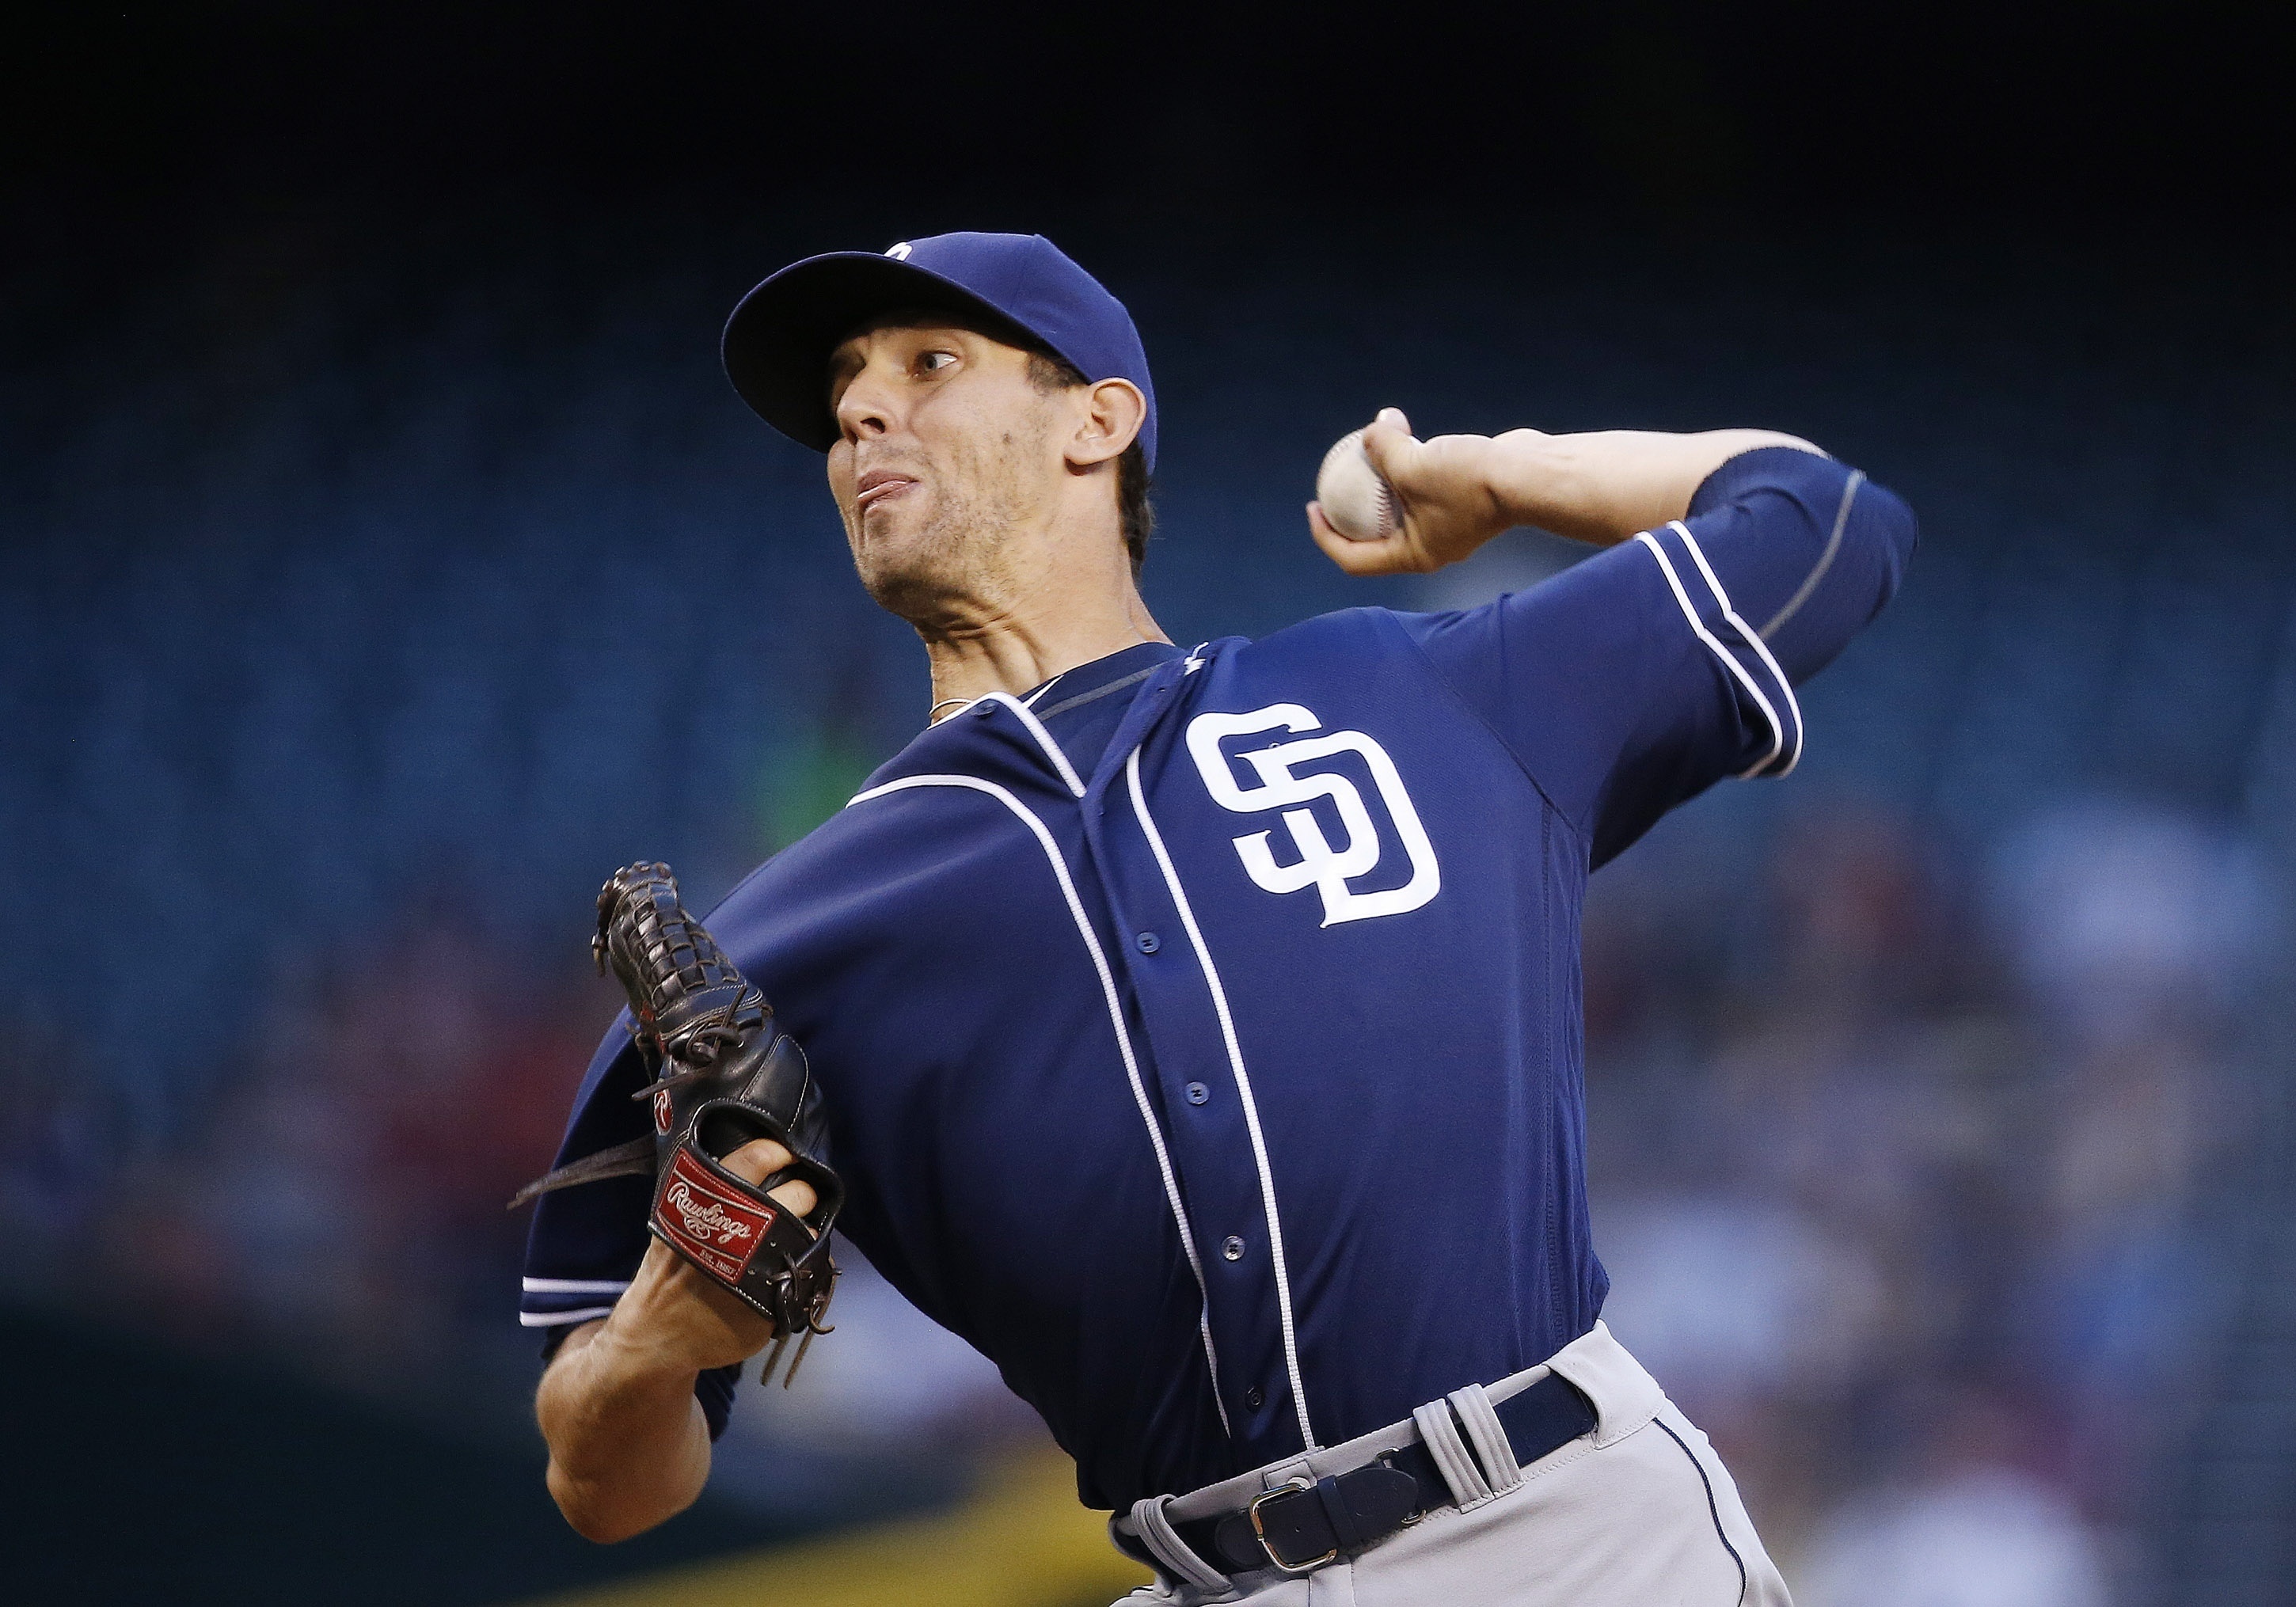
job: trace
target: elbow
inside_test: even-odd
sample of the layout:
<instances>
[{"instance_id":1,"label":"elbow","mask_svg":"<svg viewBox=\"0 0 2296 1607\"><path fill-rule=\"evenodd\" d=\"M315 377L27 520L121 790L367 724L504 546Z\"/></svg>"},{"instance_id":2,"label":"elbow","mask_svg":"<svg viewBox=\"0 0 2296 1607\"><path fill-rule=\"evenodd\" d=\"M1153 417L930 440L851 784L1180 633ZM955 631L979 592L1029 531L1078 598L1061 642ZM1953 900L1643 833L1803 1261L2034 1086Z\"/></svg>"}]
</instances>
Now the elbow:
<instances>
[{"instance_id":1,"label":"elbow","mask_svg":"<svg viewBox=\"0 0 2296 1607\"><path fill-rule=\"evenodd\" d=\"M586 1509L577 1504L561 1501L560 1509L570 1528L585 1540L602 1546L618 1544L645 1531L644 1528L624 1521L615 1521L604 1515Z\"/></svg>"},{"instance_id":2,"label":"elbow","mask_svg":"<svg viewBox=\"0 0 2296 1607\"><path fill-rule=\"evenodd\" d=\"M690 1499L672 1505L636 1503L589 1481L570 1475L554 1458L545 1480L551 1496L570 1527L585 1539L600 1546L616 1545L652 1529L692 1505Z\"/></svg>"},{"instance_id":3,"label":"elbow","mask_svg":"<svg viewBox=\"0 0 2296 1607\"><path fill-rule=\"evenodd\" d=\"M1912 508L1897 493L1877 484L1873 487L1874 511L1880 535L1888 555L1888 587L1893 593L1919 544L1919 525Z\"/></svg>"},{"instance_id":4,"label":"elbow","mask_svg":"<svg viewBox=\"0 0 2296 1607\"><path fill-rule=\"evenodd\" d=\"M548 1491L569 1526L585 1539L602 1546L616 1544L643 1531L643 1526L633 1523L627 1514L613 1510L613 1504L601 1500L595 1487L570 1475L554 1458L545 1477Z\"/></svg>"},{"instance_id":5,"label":"elbow","mask_svg":"<svg viewBox=\"0 0 2296 1607\"><path fill-rule=\"evenodd\" d=\"M584 1539L602 1546L615 1545L636 1537L656 1526L656 1522L635 1522L620 1517L586 1510L577 1505L562 1503L561 1509L571 1529Z\"/></svg>"},{"instance_id":6,"label":"elbow","mask_svg":"<svg viewBox=\"0 0 2296 1607\"><path fill-rule=\"evenodd\" d=\"M1866 555L1861 561L1844 565L1845 570L1860 570L1870 578L1872 597L1864 617L1870 621L1897 594L1919 542L1918 523L1910 506L1892 490L1869 480L1860 483L1846 531L1850 543Z\"/></svg>"}]
</instances>

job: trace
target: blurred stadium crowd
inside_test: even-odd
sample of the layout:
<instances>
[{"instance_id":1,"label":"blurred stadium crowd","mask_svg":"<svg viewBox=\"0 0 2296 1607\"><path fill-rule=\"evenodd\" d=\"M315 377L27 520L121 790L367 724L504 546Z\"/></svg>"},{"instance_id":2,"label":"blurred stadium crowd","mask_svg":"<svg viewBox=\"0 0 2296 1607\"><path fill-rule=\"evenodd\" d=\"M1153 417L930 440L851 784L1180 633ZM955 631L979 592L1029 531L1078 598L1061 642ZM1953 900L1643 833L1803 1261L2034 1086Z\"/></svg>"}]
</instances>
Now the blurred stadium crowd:
<instances>
[{"instance_id":1,"label":"blurred stadium crowd","mask_svg":"<svg viewBox=\"0 0 2296 1607\"><path fill-rule=\"evenodd\" d=\"M2285 541L2290 409L2278 348L2194 297L2129 340L2131 290L2073 302L2011 283L1974 312L1949 263L1882 266L1863 258L1689 287L1649 263L1597 275L1358 263L1210 284L1185 262L1103 265L1140 313L1162 387L1168 443L1149 598L1176 636L1251 633L1352 602L1452 607L1538 578L1572 553L1529 534L1423 585L1347 586L1300 539L1297 512L1322 444L1390 399L1442 429L1769 423L1810 434L1909 495L1927 538L1898 607L1808 694L1811 755L1796 780L1703 799L1595 881L1587 955L1596 1242L1615 1278L1610 1321L1724 1447L1807 1606L2093 1607L2141 1592L2196 1392L2240 1298L2238 1254L2219 1231L2278 1116L2257 1069L2284 1045L2287 851L2296 834L2296 558ZM710 373L712 329L739 270L682 271L675 239L568 282L524 261L426 277L431 262L353 268L313 238L265 237L192 265L97 334L78 332L11 374L0 604L0 832L14 849L20 913L0 1046L0 1289L174 1342L255 1353L488 1436L521 1435L535 1347L514 1325L520 1218L501 1201L546 1163L573 1080L614 1004L585 954L592 890L619 863L667 857L704 901L830 810L922 720L918 655L853 586L814 459L767 436ZM967 1455L1030 1432L988 1367L863 1275L795 1392L741 1401L719 1483L761 1511L824 1521L931 1496ZM1921 1594L1927 1560L1952 1555L1967 1595ZM2201 353L2212 383L2161 399Z\"/></svg>"}]
</instances>

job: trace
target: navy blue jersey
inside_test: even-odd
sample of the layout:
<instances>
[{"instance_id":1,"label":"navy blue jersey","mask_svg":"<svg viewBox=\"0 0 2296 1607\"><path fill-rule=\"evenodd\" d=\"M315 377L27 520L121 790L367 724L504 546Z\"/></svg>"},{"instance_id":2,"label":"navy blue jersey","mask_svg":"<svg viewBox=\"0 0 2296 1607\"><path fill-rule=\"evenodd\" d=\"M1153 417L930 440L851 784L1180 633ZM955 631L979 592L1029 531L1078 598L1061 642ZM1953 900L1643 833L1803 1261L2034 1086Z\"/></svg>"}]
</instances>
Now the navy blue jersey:
<instances>
[{"instance_id":1,"label":"navy blue jersey","mask_svg":"<svg viewBox=\"0 0 2296 1607\"><path fill-rule=\"evenodd\" d=\"M758 869L705 919L807 1048L830 1110L832 1154L852 1193L840 1228L916 1306L988 1355L1077 1460L1084 1501L1103 1508L1195 1486L1406 1418L1417 1403L1534 1365L1592 1327L1606 1293L1586 1207L1578 922L1588 873L1717 778L1789 772L1804 742L1793 686L1828 662L1892 594L1915 539L1905 504L1832 460L1776 447L1735 457L1702 486L1688 519L1595 556L1538 586L1463 613L1347 611L1254 641L1128 648L1022 696L991 695L919 734L839 816ZM606 1310L644 1251L647 1185L627 1178L545 1196L530 1237L524 1320L556 1329ZM617 1029L589 1067L560 1160L644 1133L636 1054ZM731 1375L703 1380L713 1423L723 1425Z\"/></svg>"}]
</instances>

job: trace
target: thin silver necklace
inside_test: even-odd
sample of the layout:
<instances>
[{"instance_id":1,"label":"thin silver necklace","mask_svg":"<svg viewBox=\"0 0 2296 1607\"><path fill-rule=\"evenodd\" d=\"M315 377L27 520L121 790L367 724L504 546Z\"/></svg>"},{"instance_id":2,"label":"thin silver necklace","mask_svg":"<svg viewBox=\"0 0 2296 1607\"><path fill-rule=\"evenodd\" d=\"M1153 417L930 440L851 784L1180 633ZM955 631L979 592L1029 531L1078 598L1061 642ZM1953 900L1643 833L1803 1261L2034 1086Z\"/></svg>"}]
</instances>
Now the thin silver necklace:
<instances>
[{"instance_id":1,"label":"thin silver necklace","mask_svg":"<svg viewBox=\"0 0 2296 1607\"><path fill-rule=\"evenodd\" d=\"M939 710L952 704L961 705L980 701L960 697L951 697L933 703L928 710L928 728L939 722ZM1029 707L1049 693L1069 672L1065 670L1052 677L1037 689L1023 703L1023 707Z\"/></svg>"}]
</instances>

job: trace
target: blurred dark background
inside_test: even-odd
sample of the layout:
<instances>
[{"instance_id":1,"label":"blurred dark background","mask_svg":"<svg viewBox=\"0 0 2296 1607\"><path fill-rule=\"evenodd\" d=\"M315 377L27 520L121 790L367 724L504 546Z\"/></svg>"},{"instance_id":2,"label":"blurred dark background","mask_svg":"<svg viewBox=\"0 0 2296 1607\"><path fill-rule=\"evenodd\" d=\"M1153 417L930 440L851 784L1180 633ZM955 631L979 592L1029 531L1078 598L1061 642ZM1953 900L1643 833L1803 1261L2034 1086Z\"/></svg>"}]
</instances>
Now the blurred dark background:
<instances>
[{"instance_id":1,"label":"blurred dark background","mask_svg":"<svg viewBox=\"0 0 2296 1607\"><path fill-rule=\"evenodd\" d=\"M1610 1320L1723 1447L1804 1606L2038 1607L2296 1601L2296 1242L2288 1236L2289 872L2296 845L2296 399L2285 9L2124 4L1320 8L127 5L11 15L0 61L0 834L18 871L0 1004L0 1597L31 1602L506 1603L944 1506L1040 1442L986 1366L863 1274L799 1391L744 1398L704 1506L637 1546L598 1552L563 1531L541 1493L508 1192L545 1165L575 1076L612 1008L583 950L591 891L616 864L664 857L704 899L824 816L923 722L922 653L851 582L818 463L750 416L716 369L716 331L743 289L795 256L968 226L1047 232L1133 306L1157 370L1166 441L1148 598L1176 638L1255 632L1356 602L1440 608L1537 580L1576 550L1529 533L1426 582L1347 583L1306 542L1298 512L1328 440L1394 401L1425 431L1764 423L1808 435L1910 497L1926 543L1898 604L1809 693L1810 755L1785 785L1721 789L1596 881L1587 956L1598 1245L1618 1280Z\"/></svg>"}]
</instances>

